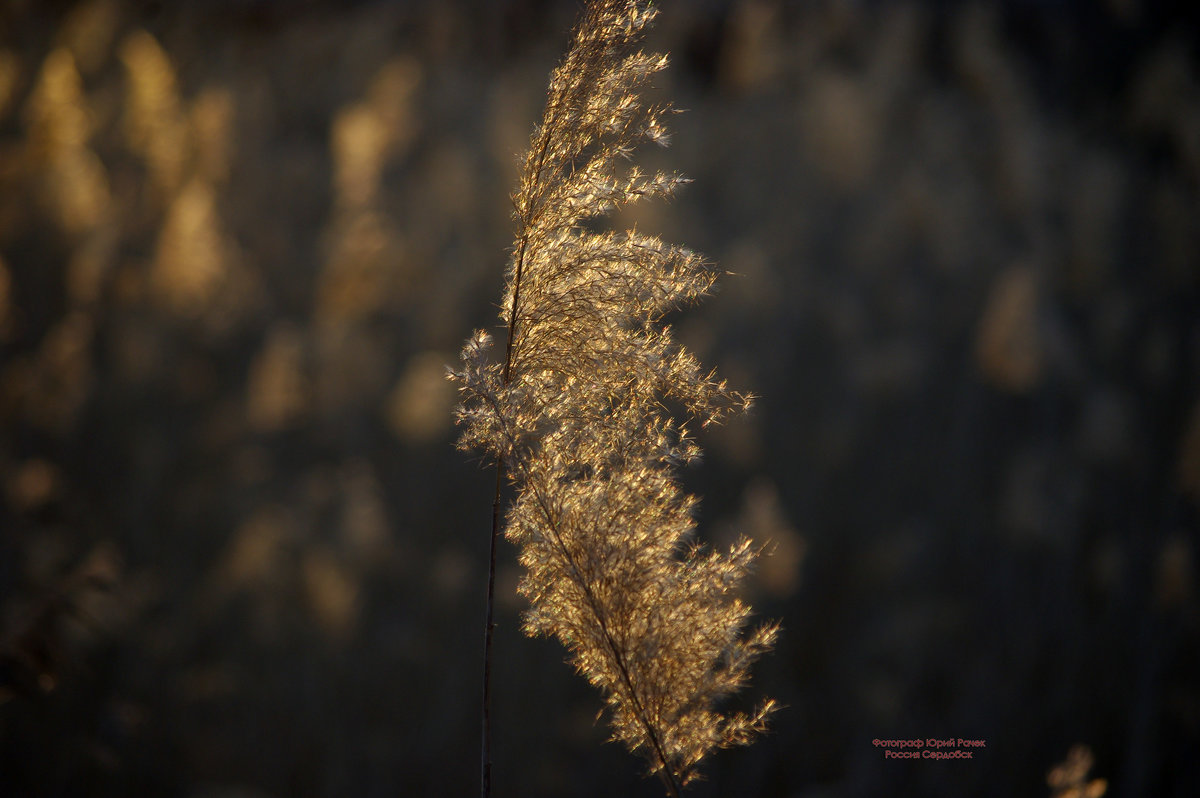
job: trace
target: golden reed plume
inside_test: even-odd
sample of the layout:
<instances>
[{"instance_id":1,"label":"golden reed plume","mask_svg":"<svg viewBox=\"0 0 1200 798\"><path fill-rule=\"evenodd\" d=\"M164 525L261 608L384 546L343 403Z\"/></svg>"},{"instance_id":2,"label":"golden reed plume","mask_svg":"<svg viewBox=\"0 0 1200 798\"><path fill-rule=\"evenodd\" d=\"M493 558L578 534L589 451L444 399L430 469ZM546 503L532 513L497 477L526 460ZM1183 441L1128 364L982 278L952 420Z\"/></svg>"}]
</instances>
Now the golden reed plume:
<instances>
[{"instance_id":1,"label":"golden reed plume","mask_svg":"<svg viewBox=\"0 0 1200 798\"><path fill-rule=\"evenodd\" d=\"M662 121L670 108L646 105L639 92L667 64L666 56L638 52L636 46L656 12L637 0L594 0L587 5L566 57L553 73L543 120L536 129L513 200L518 227L501 313L509 335L503 362L490 358L490 335L478 331L465 345L462 368L452 373L464 397L458 411L463 447L483 449L498 461L490 583L494 583L495 539L500 517L500 488L507 478L517 492L506 518L505 535L520 548L524 575L519 589L532 605L525 618L526 633L554 635L568 648L577 670L604 692L614 737L645 756L671 796L695 776L696 765L714 748L748 743L774 708L769 700L752 714L719 712L716 704L745 682L751 663L772 645L777 629L773 624L744 633L750 609L733 594L757 554L747 539L725 552L710 552L692 543L694 498L680 491L674 468L699 457L685 424L669 417L667 404L684 408L688 420L705 426L749 405L750 397L730 390L672 338L663 315L706 294L716 277L697 253L636 232L597 233L588 222L645 197L669 197L685 179L677 175L645 172L627 163L637 142L667 143ZM490 585L485 653L483 792L489 791L488 689L492 604Z\"/></svg>"}]
</instances>

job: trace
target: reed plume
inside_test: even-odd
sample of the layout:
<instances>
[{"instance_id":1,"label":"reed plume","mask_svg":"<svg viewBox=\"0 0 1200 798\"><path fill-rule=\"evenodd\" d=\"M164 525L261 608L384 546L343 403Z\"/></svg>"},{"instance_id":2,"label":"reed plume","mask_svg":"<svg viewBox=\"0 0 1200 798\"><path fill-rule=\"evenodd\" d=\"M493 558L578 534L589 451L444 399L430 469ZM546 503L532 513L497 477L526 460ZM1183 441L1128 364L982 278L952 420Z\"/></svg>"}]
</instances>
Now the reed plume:
<instances>
[{"instance_id":1,"label":"reed plume","mask_svg":"<svg viewBox=\"0 0 1200 798\"><path fill-rule=\"evenodd\" d=\"M746 681L750 664L773 644L775 625L745 631L750 609L733 594L757 554L745 538L727 552L713 552L694 543L693 498L681 492L674 469L699 457L687 423L706 426L748 406L751 398L728 388L673 339L665 314L708 293L716 275L699 254L637 232L595 232L594 220L642 198L670 197L685 180L680 175L644 172L628 162L637 143L668 141L662 122L671 108L646 104L640 93L668 59L638 51L637 44L656 13L645 0L591 0L575 30L569 52L552 74L544 116L534 133L513 200L518 228L501 308L508 336L503 362L491 357L491 336L480 330L466 343L456 379L462 396L457 418L464 429L460 446L485 450L498 464L485 649L483 792L489 791L488 691L495 542L500 520L500 487L509 480L517 494L506 516L505 535L519 547L524 573L519 590L531 603L523 624L528 635L554 635L569 649L574 667L604 693L614 738L645 757L672 796L695 776L698 762L715 748L748 743L763 728L774 703L768 700L752 713L722 713L716 705ZM684 421L673 419L667 406L681 408Z\"/></svg>"}]
</instances>

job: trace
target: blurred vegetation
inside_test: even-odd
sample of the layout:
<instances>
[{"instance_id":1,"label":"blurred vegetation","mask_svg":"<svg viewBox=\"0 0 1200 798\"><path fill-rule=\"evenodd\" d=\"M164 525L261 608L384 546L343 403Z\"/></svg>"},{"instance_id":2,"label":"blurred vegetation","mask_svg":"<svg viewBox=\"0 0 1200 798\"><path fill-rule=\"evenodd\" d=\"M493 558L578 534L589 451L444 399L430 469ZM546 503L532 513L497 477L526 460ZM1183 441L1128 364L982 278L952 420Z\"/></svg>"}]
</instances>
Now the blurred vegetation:
<instances>
[{"instance_id":1,"label":"blurred vegetation","mask_svg":"<svg viewBox=\"0 0 1200 798\"><path fill-rule=\"evenodd\" d=\"M454 449L445 365L472 328L492 324L510 228L508 192L577 4L534 0L432 2L235 0L9 0L0 6L0 795L461 796L475 790L490 476ZM1196 13L1164 3L893 3L666 0L653 43L674 57L660 87L681 108L671 149L644 157L696 180L677 202L618 219L699 249L732 272L718 296L678 318L679 335L737 386L763 396L753 416L705 435L706 463L686 476L702 496L701 533L718 542L743 531L774 547L753 584L755 606L786 627L777 652L758 666L757 685L789 706L757 746L715 757L695 796L1046 795L1048 773L1076 743L1088 744L1111 796L1191 796L1200 792L1200 532L1200 67ZM593 718L601 702L564 664L557 644L520 638L512 549L502 551L494 707L496 795L657 795ZM884 762L872 738L986 738L988 747L966 762Z\"/></svg>"}]
</instances>

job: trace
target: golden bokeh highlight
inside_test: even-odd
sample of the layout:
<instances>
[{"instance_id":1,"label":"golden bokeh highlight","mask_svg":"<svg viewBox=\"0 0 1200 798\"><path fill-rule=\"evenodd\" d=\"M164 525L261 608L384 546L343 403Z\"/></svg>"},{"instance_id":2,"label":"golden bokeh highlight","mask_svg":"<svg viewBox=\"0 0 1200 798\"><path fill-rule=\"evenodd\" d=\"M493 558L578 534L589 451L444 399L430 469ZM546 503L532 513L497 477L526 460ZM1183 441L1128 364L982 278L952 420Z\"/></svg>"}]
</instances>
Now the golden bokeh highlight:
<instances>
[{"instance_id":1,"label":"golden bokeh highlight","mask_svg":"<svg viewBox=\"0 0 1200 798\"><path fill-rule=\"evenodd\" d=\"M333 553L322 547L313 547L303 554L302 573L306 596L315 620L328 635L335 638L345 638L352 632L357 621L360 599L357 581L353 573L339 561Z\"/></svg>"},{"instance_id":2,"label":"golden bokeh highlight","mask_svg":"<svg viewBox=\"0 0 1200 798\"><path fill-rule=\"evenodd\" d=\"M52 500L60 490L61 476L58 468L51 461L41 458L33 458L22 463L9 478L5 486L8 499L17 508L26 511L42 507Z\"/></svg>"},{"instance_id":3,"label":"golden bokeh highlight","mask_svg":"<svg viewBox=\"0 0 1200 798\"><path fill-rule=\"evenodd\" d=\"M1002 272L993 284L979 325L976 352L978 363L984 377L996 387L1015 393L1027 392L1036 385L1041 375L1043 356L1038 324L1038 312L1039 291L1036 273L1031 267L1018 264Z\"/></svg>"},{"instance_id":4,"label":"golden bokeh highlight","mask_svg":"<svg viewBox=\"0 0 1200 798\"><path fill-rule=\"evenodd\" d=\"M415 134L416 124L412 108L413 95L421 80L420 66L410 59L398 58L388 62L373 76L362 100L344 105L333 117L330 133L330 153L333 163L334 209L323 236L326 256L317 287L317 319L324 324L358 323L386 309L396 301L402 289L403 265L408 258L405 243L391 216L383 211L380 204L383 176L388 164L405 152Z\"/></svg>"},{"instance_id":5,"label":"golden bokeh highlight","mask_svg":"<svg viewBox=\"0 0 1200 798\"><path fill-rule=\"evenodd\" d=\"M185 316L199 316L208 308L221 288L229 270L227 263L228 249L219 225L216 196L212 186L196 177L188 183L171 202L159 238L150 279L153 294L167 309Z\"/></svg>"},{"instance_id":6,"label":"golden bokeh highlight","mask_svg":"<svg viewBox=\"0 0 1200 798\"><path fill-rule=\"evenodd\" d=\"M21 72L21 63L16 54L6 49L0 49L0 118L4 117L10 109L15 97Z\"/></svg>"},{"instance_id":7,"label":"golden bokeh highlight","mask_svg":"<svg viewBox=\"0 0 1200 798\"><path fill-rule=\"evenodd\" d=\"M279 578L279 570L284 566L281 562L282 553L288 538L288 520L285 514L272 507L259 509L242 523L236 531L219 570L219 578L224 587L230 590L267 589Z\"/></svg>"},{"instance_id":8,"label":"golden bokeh highlight","mask_svg":"<svg viewBox=\"0 0 1200 798\"><path fill-rule=\"evenodd\" d=\"M104 165L87 144L93 131L93 120L84 95L81 77L70 52L63 47L50 52L43 65L27 107L29 134L27 145L30 166L41 169L40 192L43 200L63 231L70 234L83 234L102 222L110 203L108 177Z\"/></svg>"},{"instance_id":9,"label":"golden bokeh highlight","mask_svg":"<svg viewBox=\"0 0 1200 798\"><path fill-rule=\"evenodd\" d=\"M336 215L327 233L328 254L318 280L316 314L318 321L324 324L351 323L361 321L385 309L394 298L398 264L406 259L402 241L387 218L372 208Z\"/></svg>"},{"instance_id":10,"label":"golden bokeh highlight","mask_svg":"<svg viewBox=\"0 0 1200 798\"><path fill-rule=\"evenodd\" d=\"M1200 504L1200 400L1193 407L1184 434L1177 468L1178 482L1181 490L1190 495L1193 500Z\"/></svg>"},{"instance_id":11,"label":"golden bokeh highlight","mask_svg":"<svg viewBox=\"0 0 1200 798\"><path fill-rule=\"evenodd\" d=\"M450 356L442 352L426 351L412 357L386 400L385 417L391 429L398 437L413 443L427 443L444 437L450 429L451 410L455 402L455 391L446 378L446 363L451 361Z\"/></svg>"},{"instance_id":12,"label":"golden bokeh highlight","mask_svg":"<svg viewBox=\"0 0 1200 798\"><path fill-rule=\"evenodd\" d=\"M340 511L337 521L337 547L342 560L362 572L376 568L387 553L393 541L393 527L384 498L384 489L369 462L364 459L356 459L342 465L338 475L338 496Z\"/></svg>"},{"instance_id":13,"label":"golden bokeh highlight","mask_svg":"<svg viewBox=\"0 0 1200 798\"><path fill-rule=\"evenodd\" d=\"M335 174L334 179L336 202L348 210L372 205L378 198L380 176L390 145L390 131L385 120L368 104L357 104L341 110L333 120L332 141Z\"/></svg>"},{"instance_id":14,"label":"golden bokeh highlight","mask_svg":"<svg viewBox=\"0 0 1200 798\"><path fill-rule=\"evenodd\" d=\"M88 0L77 5L66 15L57 37L59 42L72 53L81 71L86 75L100 70L109 56L121 22L121 10L116 0Z\"/></svg>"},{"instance_id":15,"label":"golden bokeh highlight","mask_svg":"<svg viewBox=\"0 0 1200 798\"><path fill-rule=\"evenodd\" d=\"M14 314L12 296L12 278L10 270L4 259L0 256L0 343L5 342L11 334Z\"/></svg>"},{"instance_id":16,"label":"golden bokeh highlight","mask_svg":"<svg viewBox=\"0 0 1200 798\"><path fill-rule=\"evenodd\" d=\"M191 136L194 152L194 167L197 177L214 185L222 184L229 179L232 161L235 155L234 127L235 117L235 102L232 93L227 88L209 87L199 93L192 105L189 116Z\"/></svg>"},{"instance_id":17,"label":"golden bokeh highlight","mask_svg":"<svg viewBox=\"0 0 1200 798\"><path fill-rule=\"evenodd\" d=\"M785 598L793 594L800 585L801 569L807 548L807 542L789 521L776 485L761 478L748 485L743 496L742 513L738 520L739 530L760 545L765 547L764 555L758 562L755 579L772 597Z\"/></svg>"},{"instance_id":18,"label":"golden bokeh highlight","mask_svg":"<svg viewBox=\"0 0 1200 798\"><path fill-rule=\"evenodd\" d=\"M1197 590L1197 581L1196 554L1193 542L1185 533L1177 532L1169 537L1162 545L1158 555L1155 571L1154 594L1155 605L1160 609L1167 610L1178 609L1185 606L1195 597Z\"/></svg>"},{"instance_id":19,"label":"golden bokeh highlight","mask_svg":"<svg viewBox=\"0 0 1200 798\"><path fill-rule=\"evenodd\" d=\"M129 91L127 95L124 121L126 138L131 150L145 159L154 182L163 191L170 194L178 187L183 178L188 151L188 130L180 99L175 71L167 55L153 36L144 30L137 30L126 37L120 45L120 57L126 69Z\"/></svg>"},{"instance_id":20,"label":"golden bokeh highlight","mask_svg":"<svg viewBox=\"0 0 1200 798\"><path fill-rule=\"evenodd\" d=\"M305 374L305 350L304 339L299 331L289 325L278 325L272 329L260 351L252 363L248 381L247 416L252 428L263 431L275 431L285 428L299 420L309 404L308 381Z\"/></svg>"},{"instance_id":21,"label":"golden bokeh highlight","mask_svg":"<svg viewBox=\"0 0 1200 798\"><path fill-rule=\"evenodd\" d=\"M1089 775L1094 763L1094 756L1090 748L1084 745L1077 745L1072 747L1064 761L1053 768L1047 776L1047 784L1051 789L1051 798L1102 798L1107 791L1107 780L1100 778L1090 779Z\"/></svg>"},{"instance_id":22,"label":"golden bokeh highlight","mask_svg":"<svg viewBox=\"0 0 1200 798\"><path fill-rule=\"evenodd\" d=\"M861 189L871 174L879 151L879 140L883 133L879 120L881 115L875 101L864 84L846 75L830 72L815 79L808 95L803 101L807 123L803 151L814 167L820 170L837 186L848 191Z\"/></svg>"},{"instance_id":23,"label":"golden bokeh highlight","mask_svg":"<svg viewBox=\"0 0 1200 798\"><path fill-rule=\"evenodd\" d=\"M15 357L0 374L0 408L7 413L14 412L32 426L57 435L66 435L72 430L78 414L91 391L95 376L91 349L95 324L86 313L76 312L66 316L45 335L37 353Z\"/></svg>"}]
</instances>

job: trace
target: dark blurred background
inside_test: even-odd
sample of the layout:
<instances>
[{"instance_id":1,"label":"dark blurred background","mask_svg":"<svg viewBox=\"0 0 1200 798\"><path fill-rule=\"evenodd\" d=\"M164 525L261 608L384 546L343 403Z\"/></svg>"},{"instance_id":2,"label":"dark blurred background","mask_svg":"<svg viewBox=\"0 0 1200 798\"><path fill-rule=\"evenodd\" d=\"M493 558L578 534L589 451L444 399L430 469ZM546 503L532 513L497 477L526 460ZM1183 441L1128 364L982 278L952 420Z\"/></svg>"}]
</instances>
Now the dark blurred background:
<instances>
[{"instance_id":1,"label":"dark blurred background","mask_svg":"<svg viewBox=\"0 0 1200 798\"><path fill-rule=\"evenodd\" d=\"M0 796L471 796L477 789L482 628L492 474L478 456L455 451L446 367L471 329L494 324L512 226L508 193L578 4L542 1L6 0L0 7ZM642 161L695 179L678 200L617 218L700 250L731 272L714 297L675 319L682 338L737 386L762 396L753 414L701 437L707 459L683 478L701 496L700 535L718 545L743 532L772 547L746 592L762 618L784 623L779 648L759 665L745 701L769 694L785 704L766 739L709 760L694 796L1048 796L1047 773L1076 743L1090 746L1110 796L1200 796L1200 523L1200 65L1196 11L1137 0L965 3L666 0L649 44L673 55L658 87L679 108L673 146ZM495 796L657 796L662 790L594 719L602 704L552 642L521 637L515 550L501 550L495 674ZM874 738L985 738L972 761L886 761Z\"/></svg>"}]
</instances>

